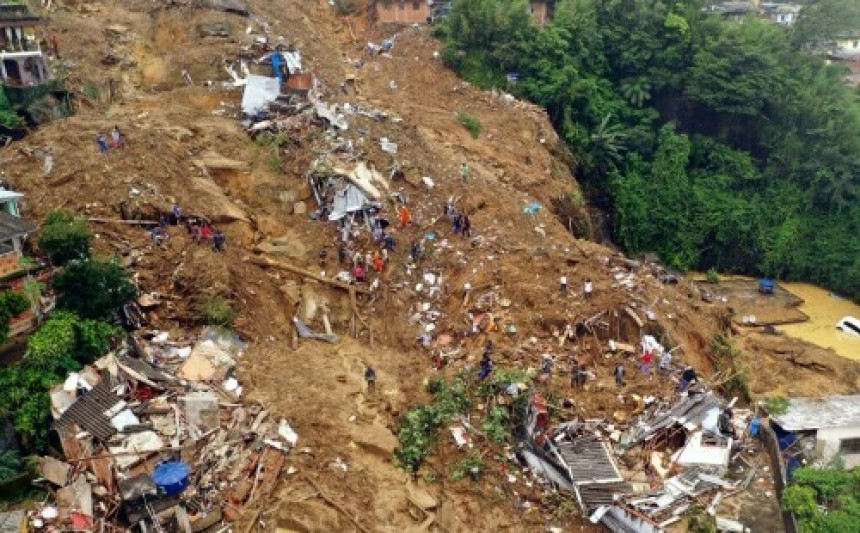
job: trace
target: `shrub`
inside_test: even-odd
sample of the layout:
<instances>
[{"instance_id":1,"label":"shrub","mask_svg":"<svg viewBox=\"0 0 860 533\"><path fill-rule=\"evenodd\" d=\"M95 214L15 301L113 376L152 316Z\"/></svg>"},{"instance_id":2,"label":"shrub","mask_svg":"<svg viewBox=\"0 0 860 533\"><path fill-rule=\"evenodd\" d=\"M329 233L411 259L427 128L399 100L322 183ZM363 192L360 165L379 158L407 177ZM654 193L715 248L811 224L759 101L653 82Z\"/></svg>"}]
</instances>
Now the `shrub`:
<instances>
[{"instance_id":1,"label":"shrub","mask_svg":"<svg viewBox=\"0 0 860 533\"><path fill-rule=\"evenodd\" d=\"M121 305L136 297L137 291L128 274L117 262L108 260L87 259L71 261L53 278L53 287L59 293L58 304L60 308L73 311L83 318L98 319L111 319Z\"/></svg>"},{"instance_id":2,"label":"shrub","mask_svg":"<svg viewBox=\"0 0 860 533\"><path fill-rule=\"evenodd\" d=\"M720 279L718 274L716 270L712 268L707 271L706 277L707 275L707 282L711 284L718 284L720 283Z\"/></svg>"},{"instance_id":3,"label":"shrub","mask_svg":"<svg viewBox=\"0 0 860 533\"><path fill-rule=\"evenodd\" d=\"M764 399L763 404L765 409L770 416L778 416L787 412L789 405L789 399L783 396L772 396Z\"/></svg>"},{"instance_id":4,"label":"shrub","mask_svg":"<svg viewBox=\"0 0 860 533\"><path fill-rule=\"evenodd\" d=\"M0 345L8 341L10 323L13 318L27 310L30 306L28 299L23 295L19 293L10 291L2 291L0 294Z\"/></svg>"},{"instance_id":5,"label":"shrub","mask_svg":"<svg viewBox=\"0 0 860 533\"><path fill-rule=\"evenodd\" d=\"M801 532L841 532L856 531L856 526L860 521L860 502L857 497L860 493L860 468L856 467L847 471L840 467L833 467L824 469L800 468L794 472L794 485L785 490L782 497L782 507L795 514L799 520Z\"/></svg>"},{"instance_id":6,"label":"shrub","mask_svg":"<svg viewBox=\"0 0 860 533\"><path fill-rule=\"evenodd\" d=\"M86 221L74 218L71 214L65 211L52 211L45 217L44 224L39 242L40 247L55 265L63 265L74 259L84 259L89 257L92 234Z\"/></svg>"},{"instance_id":7,"label":"shrub","mask_svg":"<svg viewBox=\"0 0 860 533\"><path fill-rule=\"evenodd\" d=\"M475 116L460 111L457 115L457 120L463 127L469 131L473 139L477 139L482 131L482 124Z\"/></svg>"},{"instance_id":8,"label":"shrub","mask_svg":"<svg viewBox=\"0 0 860 533\"><path fill-rule=\"evenodd\" d=\"M68 372L76 370L108 351L112 340L118 333L118 328L104 322L80 318L69 311L58 311L45 322L39 330L28 338L26 356L19 362L0 369L0 415L9 416L15 429L22 437L27 445L41 450L46 447L51 418L49 392L50 388L63 380Z\"/></svg>"},{"instance_id":9,"label":"shrub","mask_svg":"<svg viewBox=\"0 0 860 533\"><path fill-rule=\"evenodd\" d=\"M458 481L463 479L468 476L480 477L484 473L486 466L482 457L479 452L475 451L456 465L452 474L451 477L453 481Z\"/></svg>"},{"instance_id":10,"label":"shrub","mask_svg":"<svg viewBox=\"0 0 860 533\"><path fill-rule=\"evenodd\" d=\"M209 296L202 299L197 305L197 319L206 325L221 326L226 327L231 325L238 314L231 304L229 300L219 296Z\"/></svg>"},{"instance_id":11,"label":"shrub","mask_svg":"<svg viewBox=\"0 0 860 533\"><path fill-rule=\"evenodd\" d=\"M439 429L450 421L455 415L465 413L471 404L467 395L465 377L457 376L449 383L443 380L433 380L428 385L428 392L432 393L434 397L430 404L413 407L405 416L398 434L400 447L395 453L399 465L403 468L410 468L415 464L420 463L430 452L435 444Z\"/></svg>"}]
</instances>

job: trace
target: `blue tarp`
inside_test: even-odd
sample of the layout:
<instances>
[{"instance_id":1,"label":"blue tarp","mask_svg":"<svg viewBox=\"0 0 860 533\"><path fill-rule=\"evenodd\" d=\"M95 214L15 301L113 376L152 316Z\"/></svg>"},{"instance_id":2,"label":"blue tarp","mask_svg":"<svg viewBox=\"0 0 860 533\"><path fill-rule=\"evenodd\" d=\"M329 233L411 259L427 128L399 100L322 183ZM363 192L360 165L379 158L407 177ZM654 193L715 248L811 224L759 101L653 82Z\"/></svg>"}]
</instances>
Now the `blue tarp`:
<instances>
[{"instance_id":1,"label":"blue tarp","mask_svg":"<svg viewBox=\"0 0 860 533\"><path fill-rule=\"evenodd\" d=\"M285 83L284 75L282 67L283 63L281 54L276 52L271 55L273 70L275 75L278 79L281 84Z\"/></svg>"}]
</instances>

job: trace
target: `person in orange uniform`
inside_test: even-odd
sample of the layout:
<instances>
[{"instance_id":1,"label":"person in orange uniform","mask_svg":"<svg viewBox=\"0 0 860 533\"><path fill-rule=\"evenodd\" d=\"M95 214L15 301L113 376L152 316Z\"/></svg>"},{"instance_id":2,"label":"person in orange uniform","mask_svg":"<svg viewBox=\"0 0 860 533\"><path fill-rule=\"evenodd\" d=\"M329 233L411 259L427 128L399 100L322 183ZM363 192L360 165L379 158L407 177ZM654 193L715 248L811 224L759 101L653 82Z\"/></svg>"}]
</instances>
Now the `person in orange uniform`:
<instances>
[{"instance_id":1,"label":"person in orange uniform","mask_svg":"<svg viewBox=\"0 0 860 533\"><path fill-rule=\"evenodd\" d=\"M412 218L411 212L409 211L408 207L404 205L399 209L399 215L400 227L404 228L411 224Z\"/></svg>"}]
</instances>

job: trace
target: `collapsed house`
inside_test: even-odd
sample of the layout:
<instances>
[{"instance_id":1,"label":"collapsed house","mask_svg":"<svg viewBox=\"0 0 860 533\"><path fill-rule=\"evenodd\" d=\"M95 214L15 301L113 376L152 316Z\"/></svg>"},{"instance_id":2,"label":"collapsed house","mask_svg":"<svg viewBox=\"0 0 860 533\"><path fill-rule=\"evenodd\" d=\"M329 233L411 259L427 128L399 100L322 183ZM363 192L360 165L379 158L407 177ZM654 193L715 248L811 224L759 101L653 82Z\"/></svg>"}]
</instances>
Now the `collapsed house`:
<instances>
[{"instance_id":1,"label":"collapsed house","mask_svg":"<svg viewBox=\"0 0 860 533\"><path fill-rule=\"evenodd\" d=\"M751 474L742 480L728 481L726 477L735 444L746 439L746 428L753 413L738 409L729 420L731 431L726 431L720 400L711 390L682 395L675 402L663 402L652 398L642 410L637 420L623 428L600 419L566 422L549 429L545 402L538 394L534 395L524 427L527 436L521 447L521 457L538 478L560 490L572 493L583 511L593 523L601 523L613 532L636 533L659 532L678 520L695 504L717 506L723 497L738 493L750 483ZM645 477L636 476L637 471L646 473Z\"/></svg>"},{"instance_id":2,"label":"collapsed house","mask_svg":"<svg viewBox=\"0 0 860 533\"><path fill-rule=\"evenodd\" d=\"M50 393L54 426L65 460L43 457L38 470L45 482L56 488L56 497L29 514L30 525L45 531L84 530L118 531L175 528L182 531L199 531L239 519L247 507L270 496L290 451L299 438L285 420L274 421L259 404L242 401L242 386L234 376L234 366L248 346L231 332L207 328L197 339L170 339L167 333L132 334L128 347L108 354L55 386Z\"/></svg>"}]
</instances>

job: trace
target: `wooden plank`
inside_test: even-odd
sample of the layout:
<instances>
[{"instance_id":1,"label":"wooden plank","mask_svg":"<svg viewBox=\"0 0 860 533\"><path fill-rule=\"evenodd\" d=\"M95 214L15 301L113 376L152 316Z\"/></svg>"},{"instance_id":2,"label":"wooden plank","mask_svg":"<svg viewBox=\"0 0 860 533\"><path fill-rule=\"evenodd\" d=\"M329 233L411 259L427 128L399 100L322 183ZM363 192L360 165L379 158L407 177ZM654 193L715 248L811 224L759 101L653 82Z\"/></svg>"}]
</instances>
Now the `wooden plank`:
<instances>
[{"instance_id":1,"label":"wooden plank","mask_svg":"<svg viewBox=\"0 0 860 533\"><path fill-rule=\"evenodd\" d=\"M318 275L305 269L281 261L277 261L264 257L252 257L251 262L257 266L276 268L292 272L342 290L351 291L362 294L370 294L370 290L360 287L344 283Z\"/></svg>"}]
</instances>

